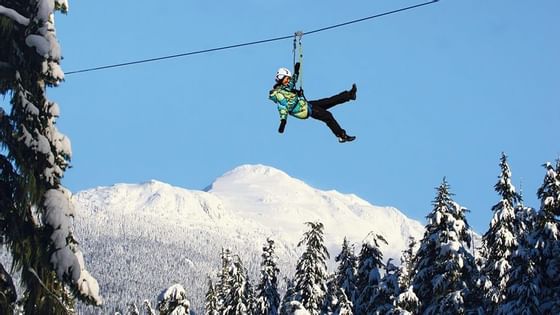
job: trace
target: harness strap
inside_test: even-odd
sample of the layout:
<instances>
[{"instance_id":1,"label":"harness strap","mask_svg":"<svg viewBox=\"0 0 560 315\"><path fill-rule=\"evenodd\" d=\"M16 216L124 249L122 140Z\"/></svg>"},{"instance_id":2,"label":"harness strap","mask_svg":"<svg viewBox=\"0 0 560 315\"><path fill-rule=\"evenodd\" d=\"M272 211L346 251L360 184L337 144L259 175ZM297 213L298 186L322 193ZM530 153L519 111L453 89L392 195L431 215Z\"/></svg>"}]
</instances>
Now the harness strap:
<instances>
[{"instance_id":1,"label":"harness strap","mask_svg":"<svg viewBox=\"0 0 560 315\"><path fill-rule=\"evenodd\" d=\"M296 61L296 50L298 50L298 61L300 64L299 78L298 79L299 85L299 89L301 92L301 97L302 97L306 100L305 96L303 92L303 48L301 42L301 40L304 34L302 31L298 31L294 33L293 52L293 63L295 67Z\"/></svg>"}]
</instances>

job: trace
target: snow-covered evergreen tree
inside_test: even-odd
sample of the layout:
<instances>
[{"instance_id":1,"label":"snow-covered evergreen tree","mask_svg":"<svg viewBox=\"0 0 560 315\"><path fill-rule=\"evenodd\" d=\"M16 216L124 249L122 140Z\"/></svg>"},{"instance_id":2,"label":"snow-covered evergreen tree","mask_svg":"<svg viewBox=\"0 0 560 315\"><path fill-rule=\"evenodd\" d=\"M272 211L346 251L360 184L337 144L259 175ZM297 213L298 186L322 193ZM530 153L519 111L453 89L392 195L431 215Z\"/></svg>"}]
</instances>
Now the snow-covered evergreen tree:
<instances>
[{"instance_id":1,"label":"snow-covered evergreen tree","mask_svg":"<svg viewBox=\"0 0 560 315\"><path fill-rule=\"evenodd\" d=\"M291 307L291 302L294 301L295 297L295 286L294 281L288 278L284 278L287 287L286 292L283 297L281 303L279 313L279 315L290 315L289 311Z\"/></svg>"},{"instance_id":2,"label":"snow-covered evergreen tree","mask_svg":"<svg viewBox=\"0 0 560 315\"><path fill-rule=\"evenodd\" d=\"M543 184L538 190L537 194L541 202L540 208L534 230L531 236L538 259L536 267L542 278L540 299L541 303L541 312L545 314L560 314L560 222L558 217L560 214L560 160L558 160L555 167L550 163L545 164L546 172Z\"/></svg>"},{"instance_id":3,"label":"snow-covered evergreen tree","mask_svg":"<svg viewBox=\"0 0 560 315\"><path fill-rule=\"evenodd\" d=\"M128 306L126 315L140 315L137 305L134 303L130 303Z\"/></svg>"},{"instance_id":4,"label":"snow-covered evergreen tree","mask_svg":"<svg viewBox=\"0 0 560 315\"><path fill-rule=\"evenodd\" d=\"M501 171L498 181L494 186L501 198L499 202L492 207L493 215L489 229L483 236L482 241L482 254L484 261L484 265L482 271L487 282L484 286L485 290L486 312L491 314L496 312L498 306L503 302L511 265L511 255L518 248L517 235L519 228L517 225L519 221L516 217L516 209L522 198L511 182L511 171L507 161L507 156L502 152L500 164Z\"/></svg>"},{"instance_id":5,"label":"snow-covered evergreen tree","mask_svg":"<svg viewBox=\"0 0 560 315\"><path fill-rule=\"evenodd\" d=\"M211 278L209 276L208 283L208 289L205 296L205 315L219 315L218 304L218 296L216 290L214 286Z\"/></svg>"},{"instance_id":6,"label":"snow-covered evergreen tree","mask_svg":"<svg viewBox=\"0 0 560 315\"><path fill-rule=\"evenodd\" d=\"M420 314L462 314L467 313L480 305L475 305L476 291L476 282L478 278L478 270L474 262L474 258L467 248L471 241L469 227L465 217L465 209L451 199L448 182L444 179L442 183L438 188L436 197L433 203L433 209L427 217L428 221L425 233L415 258L415 268L416 272L413 279L414 290L421 303Z\"/></svg>"},{"instance_id":7,"label":"snow-covered evergreen tree","mask_svg":"<svg viewBox=\"0 0 560 315\"><path fill-rule=\"evenodd\" d=\"M521 234L517 240L518 247L511 256L511 265L508 282L505 289L505 297L501 304L497 307L497 314L504 315L518 315L541 314L540 309L540 294L541 290L542 276L536 268L536 252L534 248L534 243L531 238L532 231L528 229L527 234Z\"/></svg>"},{"instance_id":8,"label":"snow-covered evergreen tree","mask_svg":"<svg viewBox=\"0 0 560 315\"><path fill-rule=\"evenodd\" d=\"M354 308L356 314L374 314L377 306L376 304L376 300L378 292L378 287L381 280L382 268L384 268L383 259L383 255L380 246L382 243L387 245L387 241L380 235L372 233L369 233L362 245L361 251L358 256L357 283L357 299Z\"/></svg>"},{"instance_id":9,"label":"snow-covered evergreen tree","mask_svg":"<svg viewBox=\"0 0 560 315\"><path fill-rule=\"evenodd\" d=\"M75 212L69 193L61 184L61 180L68 166L71 155L70 140L56 129L55 122L60 113L59 106L46 98L46 89L59 84L65 78L60 66L61 55L54 24L54 11L67 12L67 0L27 0L17 1L1 0L0 5L0 40L2 44L0 51L0 94L11 96L11 109L9 114L0 108L0 145L3 149L0 155L0 185L2 193L0 200L0 229L4 241L15 262L14 271L21 273L22 295L24 312L28 314L64 314L73 312L75 296L90 304L102 304L97 281L84 269L84 260L72 231Z\"/></svg>"},{"instance_id":10,"label":"snow-covered evergreen tree","mask_svg":"<svg viewBox=\"0 0 560 315\"><path fill-rule=\"evenodd\" d=\"M321 310L321 314L332 314L336 308L338 303L338 294L339 288L334 274L330 274L327 279L326 283L327 289L325 296L323 300L323 305Z\"/></svg>"},{"instance_id":11,"label":"snow-covered evergreen tree","mask_svg":"<svg viewBox=\"0 0 560 315\"><path fill-rule=\"evenodd\" d=\"M401 259L401 264L398 271L398 276L399 294L394 302L395 307L390 313L396 315L413 314L418 314L419 301L413 290L412 283L412 278L414 274L414 258L415 248L417 243L413 237L410 237L408 247L403 252Z\"/></svg>"},{"instance_id":12,"label":"snow-covered evergreen tree","mask_svg":"<svg viewBox=\"0 0 560 315\"><path fill-rule=\"evenodd\" d=\"M412 283L412 278L414 274L414 262L415 254L417 243L413 237L409 237L407 249L403 250L400 261L402 262L399 268L399 286L401 291L405 291Z\"/></svg>"},{"instance_id":13,"label":"snow-covered evergreen tree","mask_svg":"<svg viewBox=\"0 0 560 315\"><path fill-rule=\"evenodd\" d=\"M395 315L408 315L417 314L420 307L420 302L414 291L412 286L409 286L405 291L401 291L397 298L395 302L395 308L388 314Z\"/></svg>"},{"instance_id":14,"label":"snow-covered evergreen tree","mask_svg":"<svg viewBox=\"0 0 560 315\"><path fill-rule=\"evenodd\" d=\"M228 285L229 289L228 293L225 297L223 310L220 314L227 315L242 315L249 314L251 307L251 293L248 289L248 284L247 271L238 255L236 257L229 271L229 279L230 283Z\"/></svg>"},{"instance_id":15,"label":"snow-covered evergreen tree","mask_svg":"<svg viewBox=\"0 0 560 315\"><path fill-rule=\"evenodd\" d=\"M218 282L216 286L217 297L218 301L217 305L219 313L223 313L227 299L230 294L231 286L231 275L230 271L233 267L233 261L230 249L226 248L226 249L222 248L221 257L221 269L218 273Z\"/></svg>"},{"instance_id":16,"label":"snow-covered evergreen tree","mask_svg":"<svg viewBox=\"0 0 560 315\"><path fill-rule=\"evenodd\" d=\"M245 283L245 295L247 303L248 313L249 314L254 314L256 313L255 308L256 310L256 301L255 292L252 284L249 277L249 273L247 269L248 268L244 268L246 282Z\"/></svg>"},{"instance_id":17,"label":"snow-covered evergreen tree","mask_svg":"<svg viewBox=\"0 0 560 315\"><path fill-rule=\"evenodd\" d=\"M369 308L373 310L373 314L387 314L392 312L395 307L397 297L400 293L399 282L399 268L392 263L392 259L389 260L385 266L385 271L384 275L374 291L374 296L370 298Z\"/></svg>"},{"instance_id":18,"label":"snow-covered evergreen tree","mask_svg":"<svg viewBox=\"0 0 560 315\"><path fill-rule=\"evenodd\" d=\"M335 258L335 260L338 264L337 270L335 274L336 280L338 287L344 290L345 294L349 300L353 303L355 303L357 296L357 273L358 259L354 252L353 246L350 246L348 240L344 238L341 251Z\"/></svg>"},{"instance_id":19,"label":"snow-covered evergreen tree","mask_svg":"<svg viewBox=\"0 0 560 315\"><path fill-rule=\"evenodd\" d=\"M145 314L148 315L155 315L155 312L151 305L150 301L148 300L144 300L143 305L145 310Z\"/></svg>"},{"instance_id":20,"label":"snow-covered evergreen tree","mask_svg":"<svg viewBox=\"0 0 560 315\"><path fill-rule=\"evenodd\" d=\"M499 307L499 314L555 314L560 313L560 226L558 218L560 203L560 161L558 161L555 169L551 163L545 163L546 172L543 184L538 190L537 194L541 201L540 211L535 215L525 207L518 211L524 214L523 226L526 230L518 239L518 249L513 255L510 277L507 285L505 302Z\"/></svg>"},{"instance_id":21,"label":"snow-covered evergreen tree","mask_svg":"<svg viewBox=\"0 0 560 315\"><path fill-rule=\"evenodd\" d=\"M293 300L291 301L285 305L283 305L283 310L281 314L284 315L311 315L311 313L304 307L302 303L298 301Z\"/></svg>"},{"instance_id":22,"label":"snow-covered evergreen tree","mask_svg":"<svg viewBox=\"0 0 560 315\"><path fill-rule=\"evenodd\" d=\"M158 298L158 306L157 306L160 315L190 315L190 303L187 297L186 291L183 286L179 284L176 284L161 292Z\"/></svg>"},{"instance_id":23,"label":"snow-covered evergreen tree","mask_svg":"<svg viewBox=\"0 0 560 315\"><path fill-rule=\"evenodd\" d=\"M14 314L15 304L17 297L16 289L14 285L11 277L8 272L4 268L0 262L0 314Z\"/></svg>"},{"instance_id":24,"label":"snow-covered evergreen tree","mask_svg":"<svg viewBox=\"0 0 560 315\"><path fill-rule=\"evenodd\" d=\"M336 291L336 296L337 302L334 309L333 315L353 315L354 313L354 307L352 302L348 297L345 292L344 288L338 287Z\"/></svg>"},{"instance_id":25,"label":"snow-covered evergreen tree","mask_svg":"<svg viewBox=\"0 0 560 315\"><path fill-rule=\"evenodd\" d=\"M306 223L311 229L304 233L303 239L298 243L298 247L305 245L304 252L297 262L296 273L294 278L295 286L295 300L301 302L307 311L314 315L318 315L323 305L324 299L326 292L326 281L328 276L327 271L326 261L329 257L328 249L324 246L323 231L324 225L319 222L308 222Z\"/></svg>"},{"instance_id":26,"label":"snow-covered evergreen tree","mask_svg":"<svg viewBox=\"0 0 560 315\"><path fill-rule=\"evenodd\" d=\"M255 310L256 314L269 315L277 315L280 304L280 296L278 292L278 279L279 269L277 266L277 261L278 259L275 253L275 247L273 239L267 239L267 243L263 248L261 267L261 275L259 283L257 287L257 292Z\"/></svg>"},{"instance_id":27,"label":"snow-covered evergreen tree","mask_svg":"<svg viewBox=\"0 0 560 315\"><path fill-rule=\"evenodd\" d=\"M536 226L537 218L537 213L533 208L527 207L520 202L515 209L515 235L517 244L517 248L511 255L510 262L511 266L506 287L504 291L504 299L497 309L497 314L505 315L514 314L540 314L540 295L542 279L540 274L536 268L537 254L534 248L534 241L532 237L533 232Z\"/></svg>"}]
</instances>

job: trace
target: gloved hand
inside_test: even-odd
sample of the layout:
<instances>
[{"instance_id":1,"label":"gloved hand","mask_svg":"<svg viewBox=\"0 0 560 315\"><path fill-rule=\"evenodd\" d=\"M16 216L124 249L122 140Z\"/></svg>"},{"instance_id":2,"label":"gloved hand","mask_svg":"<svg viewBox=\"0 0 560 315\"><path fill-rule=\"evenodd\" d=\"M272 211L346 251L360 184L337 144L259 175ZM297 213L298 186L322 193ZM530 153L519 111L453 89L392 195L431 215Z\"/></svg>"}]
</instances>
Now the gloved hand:
<instances>
[{"instance_id":1,"label":"gloved hand","mask_svg":"<svg viewBox=\"0 0 560 315\"><path fill-rule=\"evenodd\" d=\"M298 90L296 90L296 94L301 97L302 96L304 95L303 89L301 88Z\"/></svg>"},{"instance_id":2,"label":"gloved hand","mask_svg":"<svg viewBox=\"0 0 560 315\"><path fill-rule=\"evenodd\" d=\"M301 66L300 62L297 62L294 66L294 72L295 74L299 74L300 66Z\"/></svg>"},{"instance_id":3,"label":"gloved hand","mask_svg":"<svg viewBox=\"0 0 560 315\"><path fill-rule=\"evenodd\" d=\"M280 125L278 129L279 134L280 133L283 133L285 128L286 123L286 119L281 119Z\"/></svg>"}]
</instances>

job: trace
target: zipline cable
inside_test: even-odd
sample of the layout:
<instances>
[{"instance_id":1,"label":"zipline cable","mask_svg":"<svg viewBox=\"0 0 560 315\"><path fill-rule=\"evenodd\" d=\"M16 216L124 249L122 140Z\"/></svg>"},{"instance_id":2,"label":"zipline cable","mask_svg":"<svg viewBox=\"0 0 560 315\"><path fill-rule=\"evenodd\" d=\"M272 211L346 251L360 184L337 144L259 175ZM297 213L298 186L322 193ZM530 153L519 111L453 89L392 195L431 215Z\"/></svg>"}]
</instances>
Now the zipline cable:
<instances>
[{"instance_id":1,"label":"zipline cable","mask_svg":"<svg viewBox=\"0 0 560 315\"><path fill-rule=\"evenodd\" d=\"M262 44L281 40L292 39L295 35L291 35L283 36L237 44L189 52L152 58L133 61L90 68L66 72L66 75L88 72L112 68L121 67L170 59L195 55L218 51L225 50L247 46ZM413 9L432 4L440 0L433 0L430 1L410 6L378 14L333 25L305 32L303 34L308 35L325 31L345 26L352 24L385 16Z\"/></svg>"}]
</instances>

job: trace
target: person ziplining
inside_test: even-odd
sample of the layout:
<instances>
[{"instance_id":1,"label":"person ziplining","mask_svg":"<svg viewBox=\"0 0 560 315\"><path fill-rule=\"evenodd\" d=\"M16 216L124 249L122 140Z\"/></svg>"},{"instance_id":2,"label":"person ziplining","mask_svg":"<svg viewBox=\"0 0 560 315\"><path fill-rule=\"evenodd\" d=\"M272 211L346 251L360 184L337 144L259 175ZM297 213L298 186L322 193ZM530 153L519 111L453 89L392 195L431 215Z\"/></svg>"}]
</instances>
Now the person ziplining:
<instances>
[{"instance_id":1,"label":"person ziplining","mask_svg":"<svg viewBox=\"0 0 560 315\"><path fill-rule=\"evenodd\" d=\"M275 83L272 89L269 93L269 99L276 103L280 118L280 125L278 129L278 133L283 133L287 122L288 115L301 119L306 119L310 117L324 122L330 129L338 139L340 143L352 141L357 137L348 135L344 129L340 126L332 114L329 109L335 106L352 100L356 100L357 86L353 83L352 88L330 97L321 99L308 101L304 96L302 88L298 89L296 87L299 78L301 62L294 63L294 69L293 76L290 70L284 67L278 69L275 76ZM295 36L294 41L294 62L295 60L296 41L299 39L300 53L300 62L303 57L301 51L301 39L302 33L298 32Z\"/></svg>"}]
</instances>

